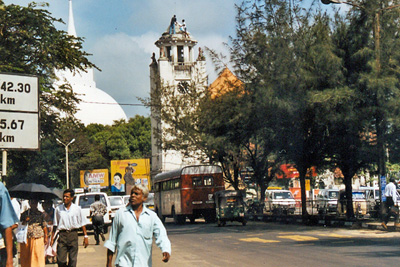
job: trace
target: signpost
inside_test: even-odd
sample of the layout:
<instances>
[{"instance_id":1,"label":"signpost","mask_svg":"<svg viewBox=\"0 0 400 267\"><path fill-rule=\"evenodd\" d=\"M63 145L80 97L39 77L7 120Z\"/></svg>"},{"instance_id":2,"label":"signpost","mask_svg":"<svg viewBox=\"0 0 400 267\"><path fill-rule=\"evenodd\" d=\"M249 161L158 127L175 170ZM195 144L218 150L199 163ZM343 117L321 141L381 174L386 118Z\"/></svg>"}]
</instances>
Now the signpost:
<instances>
[{"instance_id":1,"label":"signpost","mask_svg":"<svg viewBox=\"0 0 400 267\"><path fill-rule=\"evenodd\" d=\"M25 75L0 73L0 149L27 150L39 150L39 94L38 77Z\"/></svg>"}]
</instances>

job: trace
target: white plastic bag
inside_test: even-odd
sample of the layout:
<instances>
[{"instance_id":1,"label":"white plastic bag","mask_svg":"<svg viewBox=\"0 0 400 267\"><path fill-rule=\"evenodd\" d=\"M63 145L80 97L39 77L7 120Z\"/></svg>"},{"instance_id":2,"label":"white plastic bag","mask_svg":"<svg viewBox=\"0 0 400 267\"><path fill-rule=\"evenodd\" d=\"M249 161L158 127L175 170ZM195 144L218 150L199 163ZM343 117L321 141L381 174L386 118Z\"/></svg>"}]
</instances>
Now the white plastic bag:
<instances>
[{"instance_id":1,"label":"white plastic bag","mask_svg":"<svg viewBox=\"0 0 400 267\"><path fill-rule=\"evenodd\" d=\"M18 243L27 243L27 236L28 228L28 224L24 225L22 225L21 222L18 226L17 230L16 237Z\"/></svg>"}]
</instances>

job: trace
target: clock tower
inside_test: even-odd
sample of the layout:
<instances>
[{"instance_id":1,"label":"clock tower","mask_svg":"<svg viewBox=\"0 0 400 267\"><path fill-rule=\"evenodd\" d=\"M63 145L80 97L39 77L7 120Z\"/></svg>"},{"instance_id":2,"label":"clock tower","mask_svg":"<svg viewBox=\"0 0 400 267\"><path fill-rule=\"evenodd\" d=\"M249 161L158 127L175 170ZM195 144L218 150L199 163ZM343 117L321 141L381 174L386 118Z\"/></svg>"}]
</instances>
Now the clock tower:
<instances>
[{"instance_id":1,"label":"clock tower","mask_svg":"<svg viewBox=\"0 0 400 267\"><path fill-rule=\"evenodd\" d=\"M171 24L168 28L155 43L159 50L159 57L157 60L154 52L150 66L150 75L151 97L155 97L153 93L163 87L167 86L175 89L176 93L185 94L189 88L198 88L203 91L207 84L206 65L202 50L199 47L196 58L195 53L195 47L197 42L186 29L185 24L177 26L171 20ZM180 168L184 166L196 164L200 163L195 158L185 157L178 151L170 150L164 150L162 147L161 133L165 127L171 127L162 122L159 116L161 107L151 106L152 148L152 175ZM192 86L195 82L196 86ZM161 100L161 106L163 105Z\"/></svg>"}]
</instances>

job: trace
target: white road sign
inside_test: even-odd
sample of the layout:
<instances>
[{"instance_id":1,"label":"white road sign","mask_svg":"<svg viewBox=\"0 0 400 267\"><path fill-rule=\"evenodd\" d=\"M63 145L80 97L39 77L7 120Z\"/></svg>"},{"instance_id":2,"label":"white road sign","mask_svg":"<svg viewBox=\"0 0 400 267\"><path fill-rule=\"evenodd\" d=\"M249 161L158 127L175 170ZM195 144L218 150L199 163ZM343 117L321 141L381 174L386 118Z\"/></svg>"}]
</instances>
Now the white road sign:
<instances>
[{"instance_id":1,"label":"white road sign","mask_svg":"<svg viewBox=\"0 0 400 267\"><path fill-rule=\"evenodd\" d=\"M12 149L39 150L39 100L38 77L26 75L14 74L0 73L0 149Z\"/></svg>"},{"instance_id":2,"label":"white road sign","mask_svg":"<svg viewBox=\"0 0 400 267\"><path fill-rule=\"evenodd\" d=\"M37 112L39 111L38 106L38 78L33 76L26 76L14 74L8 74L0 73L0 110L16 111Z\"/></svg>"},{"instance_id":3,"label":"white road sign","mask_svg":"<svg viewBox=\"0 0 400 267\"><path fill-rule=\"evenodd\" d=\"M39 128L39 117L38 113L26 113L4 112L0 112L0 148L5 149L39 149L39 140L38 136Z\"/></svg>"}]
</instances>

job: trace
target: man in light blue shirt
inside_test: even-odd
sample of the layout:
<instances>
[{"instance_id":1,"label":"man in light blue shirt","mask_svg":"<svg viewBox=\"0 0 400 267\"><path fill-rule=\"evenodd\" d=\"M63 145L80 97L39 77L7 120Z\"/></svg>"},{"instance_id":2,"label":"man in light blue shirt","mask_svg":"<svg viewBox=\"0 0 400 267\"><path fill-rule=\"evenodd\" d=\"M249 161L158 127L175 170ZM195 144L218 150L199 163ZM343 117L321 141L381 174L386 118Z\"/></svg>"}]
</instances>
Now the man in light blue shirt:
<instances>
[{"instance_id":1,"label":"man in light blue shirt","mask_svg":"<svg viewBox=\"0 0 400 267\"><path fill-rule=\"evenodd\" d=\"M133 186L131 190L130 201L128 206L120 209L115 216L112 225L109 238L104 245L107 249L107 266L111 267L114 253L116 253L115 265L119 267L144 266L152 266L151 262L153 235L157 245L162 251L164 262L168 262L171 254L171 244L167 236L166 230L161 221L155 213L144 206L143 203L146 200L149 193L148 188L140 184Z\"/></svg>"},{"instance_id":2,"label":"man in light blue shirt","mask_svg":"<svg viewBox=\"0 0 400 267\"><path fill-rule=\"evenodd\" d=\"M6 188L2 182L0 182L0 266L3 267L3 266L12 267L13 265L13 251L12 228L13 225L18 222L18 218L13 208L9 194Z\"/></svg>"}]
</instances>

